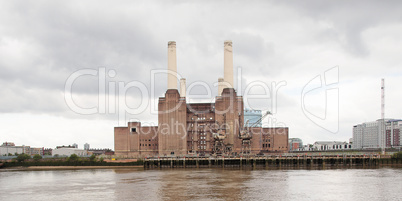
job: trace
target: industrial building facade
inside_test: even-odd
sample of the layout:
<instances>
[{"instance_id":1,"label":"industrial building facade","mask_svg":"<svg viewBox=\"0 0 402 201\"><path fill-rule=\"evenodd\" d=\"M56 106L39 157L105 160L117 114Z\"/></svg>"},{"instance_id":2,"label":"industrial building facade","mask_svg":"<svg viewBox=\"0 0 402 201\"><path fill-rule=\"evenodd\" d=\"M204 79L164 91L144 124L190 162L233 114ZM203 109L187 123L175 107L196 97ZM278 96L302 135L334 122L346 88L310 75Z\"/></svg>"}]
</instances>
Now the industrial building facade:
<instances>
[{"instance_id":1,"label":"industrial building facade","mask_svg":"<svg viewBox=\"0 0 402 201\"><path fill-rule=\"evenodd\" d=\"M134 157L161 156L175 155L178 156L184 156L190 154L212 154L217 151L217 146L219 143L224 144L224 149L234 155L243 154L243 142L239 135L244 126L244 113L243 96L238 96L233 86L233 64L232 41L225 41L224 46L224 78L218 78L218 95L213 103L186 103L186 83L185 79L180 79L180 94L177 88L177 84L176 47L176 43L172 41L168 43L168 68L169 72L174 72L168 74L168 88L164 96L159 98L158 107L158 126L146 126L142 127L140 122L129 122L126 127L114 127L115 151L116 156ZM288 128L284 127L278 128L263 128L261 126L248 129L253 136L248 148L250 153L273 152L286 152L288 149ZM217 139L221 139L218 144Z\"/></svg>"}]
</instances>

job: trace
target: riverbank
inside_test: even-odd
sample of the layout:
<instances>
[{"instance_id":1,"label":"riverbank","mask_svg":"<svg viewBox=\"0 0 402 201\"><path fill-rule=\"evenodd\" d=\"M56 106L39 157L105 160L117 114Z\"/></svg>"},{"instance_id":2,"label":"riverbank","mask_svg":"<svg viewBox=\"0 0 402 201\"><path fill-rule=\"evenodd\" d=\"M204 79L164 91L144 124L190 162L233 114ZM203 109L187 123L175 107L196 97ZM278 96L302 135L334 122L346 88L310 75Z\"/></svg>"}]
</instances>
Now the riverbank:
<instances>
[{"instance_id":1,"label":"riverbank","mask_svg":"<svg viewBox=\"0 0 402 201\"><path fill-rule=\"evenodd\" d=\"M132 166L41 166L17 167L11 167L3 168L3 170L17 171L21 171L42 170L72 170L91 169L119 169L132 168L136 168L143 169L143 166L141 165L134 165Z\"/></svg>"},{"instance_id":2,"label":"riverbank","mask_svg":"<svg viewBox=\"0 0 402 201\"><path fill-rule=\"evenodd\" d=\"M22 162L14 161L8 161L2 162L0 168L16 168L47 169L53 168L54 169L67 169L65 168L74 169L97 169L101 168L120 167L143 167L143 161L139 160L134 160L108 161L98 161L82 160L80 159L75 161L63 159L44 159L36 161L34 160L20 161Z\"/></svg>"}]
</instances>

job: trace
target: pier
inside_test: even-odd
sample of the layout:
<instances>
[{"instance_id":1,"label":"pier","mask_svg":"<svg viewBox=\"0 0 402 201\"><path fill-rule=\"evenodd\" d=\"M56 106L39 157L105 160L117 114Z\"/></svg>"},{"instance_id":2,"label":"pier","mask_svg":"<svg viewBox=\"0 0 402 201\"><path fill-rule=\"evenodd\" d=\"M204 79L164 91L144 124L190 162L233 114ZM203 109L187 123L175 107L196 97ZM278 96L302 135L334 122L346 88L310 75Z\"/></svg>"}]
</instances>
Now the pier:
<instances>
[{"instance_id":1,"label":"pier","mask_svg":"<svg viewBox=\"0 0 402 201\"><path fill-rule=\"evenodd\" d=\"M391 165L397 165L402 166L402 159L381 158L379 155L372 155L368 156L364 155L347 155L341 156L337 155L311 156L304 155L304 156L268 156L236 157L170 157L148 158L144 159L144 169L165 168L217 168L215 167L228 168L232 167L239 168L314 168L320 168L365 167L371 167Z\"/></svg>"}]
</instances>

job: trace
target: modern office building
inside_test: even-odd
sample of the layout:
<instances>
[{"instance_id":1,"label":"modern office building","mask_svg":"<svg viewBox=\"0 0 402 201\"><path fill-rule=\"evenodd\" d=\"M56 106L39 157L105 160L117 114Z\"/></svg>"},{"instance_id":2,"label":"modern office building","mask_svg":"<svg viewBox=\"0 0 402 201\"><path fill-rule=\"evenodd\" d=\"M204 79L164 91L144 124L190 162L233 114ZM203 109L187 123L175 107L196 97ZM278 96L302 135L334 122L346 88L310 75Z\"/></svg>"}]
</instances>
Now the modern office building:
<instances>
[{"instance_id":1,"label":"modern office building","mask_svg":"<svg viewBox=\"0 0 402 201\"><path fill-rule=\"evenodd\" d=\"M301 139L299 138L289 138L289 151L302 151L303 149L303 143Z\"/></svg>"},{"instance_id":2,"label":"modern office building","mask_svg":"<svg viewBox=\"0 0 402 201\"><path fill-rule=\"evenodd\" d=\"M366 122L353 126L353 148L358 149L377 148L381 148L381 144L384 143L383 140L385 139L385 147L387 148L394 147L398 147L402 144L401 141L401 137L400 128L402 128L402 120L394 119L384 119L386 120L378 119L380 120L370 122ZM384 129L384 125L385 123L385 138L384 137L384 130L383 131L380 129Z\"/></svg>"}]
</instances>

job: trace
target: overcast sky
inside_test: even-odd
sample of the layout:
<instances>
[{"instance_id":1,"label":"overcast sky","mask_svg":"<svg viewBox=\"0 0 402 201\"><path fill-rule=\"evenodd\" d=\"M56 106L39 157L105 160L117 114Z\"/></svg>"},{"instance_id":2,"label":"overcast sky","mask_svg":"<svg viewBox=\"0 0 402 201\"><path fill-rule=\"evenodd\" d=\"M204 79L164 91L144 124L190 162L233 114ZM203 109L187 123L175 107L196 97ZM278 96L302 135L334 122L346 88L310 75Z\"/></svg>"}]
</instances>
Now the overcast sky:
<instances>
[{"instance_id":1,"label":"overcast sky","mask_svg":"<svg viewBox=\"0 0 402 201\"><path fill-rule=\"evenodd\" d=\"M189 92L187 102L212 101L218 90L214 85L223 74L223 40L233 40L235 81L238 94L246 97L250 108L275 112L264 123L269 126L289 126L289 137L300 137L306 144L321 140L348 141L352 136L352 126L367 121L375 121L381 117L381 78L385 78L385 116L389 118L402 118L401 90L402 76L402 1L291 1L249 1L245 3L238 1L163 1L157 2L115 1L0 1L0 142L9 141L34 147L51 147L76 143L82 148L85 142L96 148L114 148L113 126L124 126L129 119L139 120L146 124L157 124L157 115L152 112L153 103L166 92L166 76L158 74L152 78L153 70L163 70L167 68L167 41L176 41L178 72L187 79L187 87L194 86ZM72 98L75 105L84 108L98 108L98 112L91 114L82 114L67 104L66 98ZM65 93L66 85L73 75L84 72L97 74L80 76L73 80L71 93ZM263 94L265 85L275 92L266 98L252 99L249 94ZM200 83L211 88L212 97L194 97L208 92ZM134 108L136 113L124 115L119 112L126 107ZM106 81L105 91L99 89L99 79ZM131 84L140 88L132 87L127 90L121 90ZM151 95L151 86L156 90ZM120 81L123 88L118 88Z\"/></svg>"}]
</instances>

